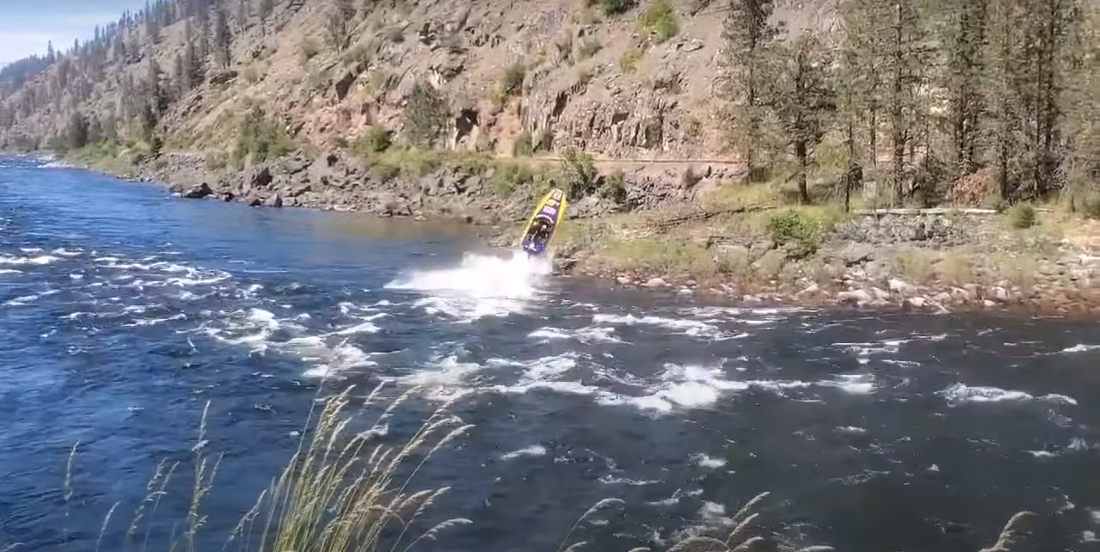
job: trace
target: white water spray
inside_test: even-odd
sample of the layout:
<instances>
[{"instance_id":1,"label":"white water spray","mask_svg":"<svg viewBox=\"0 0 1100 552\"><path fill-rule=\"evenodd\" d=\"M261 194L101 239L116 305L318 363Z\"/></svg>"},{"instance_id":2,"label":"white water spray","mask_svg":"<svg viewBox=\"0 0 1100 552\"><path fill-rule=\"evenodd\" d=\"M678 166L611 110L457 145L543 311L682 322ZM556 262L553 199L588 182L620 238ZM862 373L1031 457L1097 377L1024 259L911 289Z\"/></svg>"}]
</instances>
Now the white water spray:
<instances>
[{"instance_id":1,"label":"white water spray","mask_svg":"<svg viewBox=\"0 0 1100 552\"><path fill-rule=\"evenodd\" d=\"M432 314L443 314L462 321L472 321L487 316L505 316L511 313L522 312L526 305L540 294L539 286L552 271L552 259L548 257L529 258L525 253L517 252L510 257L505 257L468 253L457 267L429 270L419 270L386 285L387 289L410 290L423 293L426 297L416 303Z\"/></svg>"}]
</instances>

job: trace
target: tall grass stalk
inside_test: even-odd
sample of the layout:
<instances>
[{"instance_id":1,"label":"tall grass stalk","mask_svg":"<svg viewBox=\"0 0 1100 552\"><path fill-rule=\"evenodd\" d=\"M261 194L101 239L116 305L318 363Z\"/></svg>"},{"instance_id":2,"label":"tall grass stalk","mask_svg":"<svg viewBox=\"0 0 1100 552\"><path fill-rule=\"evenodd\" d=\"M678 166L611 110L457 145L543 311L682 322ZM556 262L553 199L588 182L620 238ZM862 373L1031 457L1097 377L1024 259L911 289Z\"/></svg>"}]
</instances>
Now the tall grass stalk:
<instances>
[{"instance_id":1,"label":"tall grass stalk","mask_svg":"<svg viewBox=\"0 0 1100 552\"><path fill-rule=\"evenodd\" d=\"M234 536L249 532L255 517L262 515L264 527L258 546L247 548L263 551L327 552L349 550L382 550L383 533L390 529L398 535L389 550L406 550L421 540L434 538L445 529L471 522L461 518L448 520L438 524L401 549L403 541L423 512L447 489L407 492L412 480L426 462L447 444L471 428L456 417L446 414L449 402L427 419L404 445L392 447L382 443L368 448L396 409L417 391L413 388L391 403L375 421L370 430L354 434L349 431L350 422L346 412L351 401L349 389L327 401L318 416L311 435L303 435L297 451L284 469L237 527ZM411 467L409 474L398 478L398 473ZM372 402L377 395L377 388L367 399Z\"/></svg>"}]
</instances>

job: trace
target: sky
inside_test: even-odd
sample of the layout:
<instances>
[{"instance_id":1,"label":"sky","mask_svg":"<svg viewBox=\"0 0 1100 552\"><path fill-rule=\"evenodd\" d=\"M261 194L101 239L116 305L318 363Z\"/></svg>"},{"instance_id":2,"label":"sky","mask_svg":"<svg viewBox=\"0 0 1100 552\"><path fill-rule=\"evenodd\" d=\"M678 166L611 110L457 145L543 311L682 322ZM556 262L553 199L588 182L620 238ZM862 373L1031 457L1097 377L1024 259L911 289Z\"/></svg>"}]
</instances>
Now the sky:
<instances>
[{"instance_id":1,"label":"sky","mask_svg":"<svg viewBox=\"0 0 1100 552\"><path fill-rule=\"evenodd\" d=\"M117 19L127 9L135 11L145 6L145 0L0 0L0 66L34 54L45 55L48 42L52 40L58 50L70 48L74 39L87 39L93 37L96 24L104 25Z\"/></svg>"}]
</instances>

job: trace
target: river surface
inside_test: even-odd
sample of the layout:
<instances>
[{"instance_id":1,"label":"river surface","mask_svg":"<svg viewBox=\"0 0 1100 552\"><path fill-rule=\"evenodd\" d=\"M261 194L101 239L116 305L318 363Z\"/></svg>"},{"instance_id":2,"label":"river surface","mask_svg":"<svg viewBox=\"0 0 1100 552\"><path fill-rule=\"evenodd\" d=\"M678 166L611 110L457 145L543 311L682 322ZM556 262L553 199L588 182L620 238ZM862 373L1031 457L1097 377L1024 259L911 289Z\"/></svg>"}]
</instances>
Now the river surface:
<instances>
[{"instance_id":1,"label":"river surface","mask_svg":"<svg viewBox=\"0 0 1100 552\"><path fill-rule=\"evenodd\" d=\"M1043 550L1097 550L1100 516L1100 330L1096 323L969 316L931 316L709 306L670 296L609 290L591 283L549 275L545 266L507 255L491 256L464 229L333 213L249 208L238 204L172 199L164 190L19 158L0 158L0 550L17 542L25 550L92 550L103 531L103 550L140 549L123 535L158 460L183 461L151 523L151 549L161 549L186 518L191 454L203 406L210 401L205 449L226 453L207 503L203 547L215 551L294 450L303 422L320 391L385 384L394 394L421 385L408 409L418 413L459 394L455 412L476 428L429 463L417 481L423 488L453 487L433 508L434 520L465 516L474 522L418 547L427 551L554 551L580 513L604 497L624 500L582 524L570 540L587 540L595 551L659 544L692 531L718 527L749 498L770 490L760 529L793 543L826 544L847 551L974 551L991 543L1008 517L1025 508L1044 515L1039 538ZM75 443L71 480L66 485L67 459Z\"/></svg>"}]
</instances>

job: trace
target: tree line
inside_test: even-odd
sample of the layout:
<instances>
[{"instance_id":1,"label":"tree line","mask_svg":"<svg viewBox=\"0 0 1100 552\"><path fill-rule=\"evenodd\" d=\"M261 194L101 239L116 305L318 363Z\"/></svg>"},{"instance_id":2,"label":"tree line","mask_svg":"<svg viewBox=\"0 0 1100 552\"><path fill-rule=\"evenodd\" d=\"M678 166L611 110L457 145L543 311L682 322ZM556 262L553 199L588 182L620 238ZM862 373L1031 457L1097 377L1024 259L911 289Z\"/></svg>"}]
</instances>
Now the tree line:
<instances>
[{"instance_id":1,"label":"tree line","mask_svg":"<svg viewBox=\"0 0 1100 552\"><path fill-rule=\"evenodd\" d=\"M1100 6L1090 0L840 0L841 31L837 34L790 36L774 16L775 0L731 0L725 24L724 49L732 108L728 118L735 146L749 166L750 179L765 180L769 167L782 157L794 159L801 198L811 200L806 179L820 145L831 137L845 146L848 168L846 183L864 172L893 203L942 201L948 184L979 173L993 180L1000 198L1009 202L1043 197L1061 189L1076 194L1095 193L1100 171L1100 56Z\"/></svg>"},{"instance_id":2,"label":"tree line","mask_svg":"<svg viewBox=\"0 0 1100 552\"><path fill-rule=\"evenodd\" d=\"M172 104L203 83L211 73L228 67L232 61L231 45L235 35L255 24L263 25L275 14L275 0L154 0L135 12L126 11L117 22L95 27L92 39L76 42L68 49L56 52L50 43L47 56L32 56L0 69L0 130L10 129L18 122L45 110L71 113L66 128L58 130L49 145L54 148L77 148L94 141L117 138L119 124L137 128L135 133L148 143L154 142L156 126ZM172 38L183 43L165 68L154 56L155 48L164 40L167 28L183 21L182 38ZM81 105L91 97L96 86L117 91L110 95L110 105L88 114L82 112ZM39 137L24 137L33 141Z\"/></svg>"}]
</instances>

